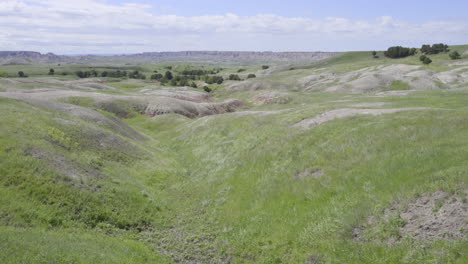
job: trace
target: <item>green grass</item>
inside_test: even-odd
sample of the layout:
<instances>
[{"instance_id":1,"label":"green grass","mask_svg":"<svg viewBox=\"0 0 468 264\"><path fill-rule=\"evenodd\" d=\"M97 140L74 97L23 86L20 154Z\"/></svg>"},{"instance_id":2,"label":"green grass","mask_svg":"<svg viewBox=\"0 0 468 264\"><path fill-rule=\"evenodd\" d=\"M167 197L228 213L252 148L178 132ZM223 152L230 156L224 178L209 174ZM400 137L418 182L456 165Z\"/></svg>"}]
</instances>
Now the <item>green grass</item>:
<instances>
[{"instance_id":1,"label":"green grass","mask_svg":"<svg viewBox=\"0 0 468 264\"><path fill-rule=\"evenodd\" d=\"M112 118L121 117L128 125L148 138L142 141L131 140L104 126L64 114L8 99L0 99L0 250L0 263L304 263L315 261L322 263L465 263L468 259L466 242L445 240L435 241L421 241L408 239L392 244L387 241L399 236L399 227L404 224L399 217L378 224L368 235L375 241L363 242L353 240L352 229L365 223L370 215L380 217L394 201L407 201L422 194L436 191L461 192L467 188L468 164L468 91L420 91L406 96L381 97L311 92L289 92L290 102L283 105L255 105L249 102L250 110L286 110L277 114L265 116L240 116L228 114L192 119L173 114L150 118L130 111L125 103L116 101L109 105L99 105L89 97L70 97L65 102L98 110ZM291 125L327 110L346 107L359 102L387 102L386 107L432 107L437 109L402 112L377 116L358 116L330 121L309 130L302 130ZM309 69L297 69L267 77L286 83L321 67L344 71L387 60L370 58L370 52L353 52L318 63ZM264 91L231 91L217 87L213 101L236 97L246 102ZM121 93L130 94L148 85L144 81L107 82ZM320 177L296 177L306 170L324 172ZM403 90L409 88L405 82L393 82L390 90Z\"/></svg>"},{"instance_id":2,"label":"green grass","mask_svg":"<svg viewBox=\"0 0 468 264\"><path fill-rule=\"evenodd\" d=\"M410 85L405 82L397 80L395 81L393 81L391 85L388 87L383 90L409 90L411 89Z\"/></svg>"}]
</instances>

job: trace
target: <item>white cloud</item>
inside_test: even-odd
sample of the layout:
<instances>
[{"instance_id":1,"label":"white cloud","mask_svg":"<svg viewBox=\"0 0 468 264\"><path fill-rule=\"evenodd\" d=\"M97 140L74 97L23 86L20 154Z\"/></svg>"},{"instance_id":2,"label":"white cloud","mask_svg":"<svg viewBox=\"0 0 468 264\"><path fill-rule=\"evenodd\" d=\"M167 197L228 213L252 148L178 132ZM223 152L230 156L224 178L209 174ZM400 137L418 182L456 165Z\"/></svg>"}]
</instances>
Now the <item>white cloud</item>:
<instances>
[{"instance_id":1,"label":"white cloud","mask_svg":"<svg viewBox=\"0 0 468 264\"><path fill-rule=\"evenodd\" d=\"M50 0L0 0L0 50L37 50L43 52L52 51L58 53L126 53L146 51L203 49L222 50L329 50L376 49L395 44L410 45L419 45L424 42L468 43L468 21L432 21L417 24L396 20L388 15L371 20L358 20L336 17L328 17L321 19L314 19L299 17L286 17L268 14L260 14L253 16L241 16L234 14L195 16L155 15L149 5L131 3L119 5L93 0L72 1Z\"/></svg>"}]
</instances>

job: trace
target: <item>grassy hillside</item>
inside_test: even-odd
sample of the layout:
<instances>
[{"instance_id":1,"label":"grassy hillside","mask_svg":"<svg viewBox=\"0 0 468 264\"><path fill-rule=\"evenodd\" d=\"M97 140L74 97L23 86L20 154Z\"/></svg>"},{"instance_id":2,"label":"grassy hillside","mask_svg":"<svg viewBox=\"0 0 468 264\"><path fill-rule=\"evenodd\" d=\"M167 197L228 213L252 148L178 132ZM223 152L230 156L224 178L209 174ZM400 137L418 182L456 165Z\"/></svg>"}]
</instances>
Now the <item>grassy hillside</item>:
<instances>
[{"instance_id":1,"label":"grassy hillside","mask_svg":"<svg viewBox=\"0 0 468 264\"><path fill-rule=\"evenodd\" d=\"M235 98L245 101L249 107L245 112L220 114L191 119L177 114L170 114L151 117L134 113L120 120L111 109L98 109L89 91L60 101L78 105L109 118L111 125L55 108L45 107L32 100L0 99L0 259L2 263L399 263L468 263L468 246L465 239L455 237L420 239L402 229L408 222L399 216L388 216L388 209L404 212L413 200L441 190L452 198L438 201L433 213L458 197L465 205L468 174L468 89L414 92L401 96L392 96L290 91L286 104L257 104L253 98L268 91L240 91L217 89L211 101ZM370 66L396 63L385 58L372 59L369 52L352 52L304 68L276 73L262 78L285 83L320 68L343 72ZM334 109L411 109L393 114L361 115L335 119L307 129L295 126L299 122ZM91 91L95 93L142 96L141 89L160 89L156 85L143 81L110 81L105 84L118 89L110 92ZM71 89L58 82L55 87L34 82L30 85L1 83L4 91L15 89L32 91L38 88ZM438 54L434 59L433 70L443 68L447 60ZM397 61L406 64L419 64L414 57ZM234 73L238 68L227 68L224 73ZM259 71L254 67L245 72Z\"/></svg>"}]
</instances>

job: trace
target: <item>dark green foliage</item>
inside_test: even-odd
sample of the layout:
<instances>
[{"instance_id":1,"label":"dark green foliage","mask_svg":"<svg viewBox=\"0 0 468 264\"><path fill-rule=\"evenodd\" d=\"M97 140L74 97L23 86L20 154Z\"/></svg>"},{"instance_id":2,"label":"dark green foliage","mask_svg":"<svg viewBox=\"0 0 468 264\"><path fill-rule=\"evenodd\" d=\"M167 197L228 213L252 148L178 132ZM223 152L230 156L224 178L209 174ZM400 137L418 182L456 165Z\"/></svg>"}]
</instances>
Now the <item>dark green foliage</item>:
<instances>
[{"instance_id":1,"label":"dark green foliage","mask_svg":"<svg viewBox=\"0 0 468 264\"><path fill-rule=\"evenodd\" d=\"M163 77L163 75L159 73L154 73L156 74L151 75L151 80L161 80Z\"/></svg>"},{"instance_id":2,"label":"dark green foliage","mask_svg":"<svg viewBox=\"0 0 468 264\"><path fill-rule=\"evenodd\" d=\"M164 69L172 70L172 66L167 66L163 68L166 68Z\"/></svg>"},{"instance_id":3,"label":"dark green foliage","mask_svg":"<svg viewBox=\"0 0 468 264\"><path fill-rule=\"evenodd\" d=\"M240 70L239 68L237 72L239 72L237 73L243 72L246 70L242 68Z\"/></svg>"},{"instance_id":4,"label":"dark green foliage","mask_svg":"<svg viewBox=\"0 0 468 264\"><path fill-rule=\"evenodd\" d=\"M240 81L241 80L239 76L236 74L232 74L229 76L229 80L233 80Z\"/></svg>"},{"instance_id":5,"label":"dark green foliage","mask_svg":"<svg viewBox=\"0 0 468 264\"><path fill-rule=\"evenodd\" d=\"M28 77L23 71L19 71L18 74L18 75L20 78L24 78Z\"/></svg>"},{"instance_id":6,"label":"dark green foliage","mask_svg":"<svg viewBox=\"0 0 468 264\"><path fill-rule=\"evenodd\" d=\"M427 58L424 58L423 63L426 64L426 65L431 63L432 61L429 57L425 57Z\"/></svg>"},{"instance_id":7,"label":"dark green foliage","mask_svg":"<svg viewBox=\"0 0 468 264\"><path fill-rule=\"evenodd\" d=\"M256 75L254 74L250 74L246 77L249 78L256 78Z\"/></svg>"},{"instance_id":8,"label":"dark green foliage","mask_svg":"<svg viewBox=\"0 0 468 264\"><path fill-rule=\"evenodd\" d=\"M263 65L262 68L264 70L268 69L270 67L267 65Z\"/></svg>"},{"instance_id":9,"label":"dark green foliage","mask_svg":"<svg viewBox=\"0 0 468 264\"><path fill-rule=\"evenodd\" d=\"M50 69L48 74L50 75L54 75L55 72L54 69L50 68L52 69Z\"/></svg>"},{"instance_id":10,"label":"dark green foliage","mask_svg":"<svg viewBox=\"0 0 468 264\"><path fill-rule=\"evenodd\" d=\"M220 71L214 70L210 70L192 69L186 69L181 72L182 75L192 75L199 76L211 74L215 74L219 72Z\"/></svg>"},{"instance_id":11,"label":"dark green foliage","mask_svg":"<svg viewBox=\"0 0 468 264\"><path fill-rule=\"evenodd\" d=\"M74 73L80 78L85 78L96 77L98 76L98 72L97 71L93 69L94 70L88 71L81 71L81 70Z\"/></svg>"},{"instance_id":12,"label":"dark green foliage","mask_svg":"<svg viewBox=\"0 0 468 264\"><path fill-rule=\"evenodd\" d=\"M217 75L213 76L206 76L205 78L205 82L209 84L222 84L224 80L225 79L221 76L216 76Z\"/></svg>"},{"instance_id":13,"label":"dark green foliage","mask_svg":"<svg viewBox=\"0 0 468 264\"><path fill-rule=\"evenodd\" d=\"M193 88L197 88L197 86L195 82L191 82L190 86Z\"/></svg>"},{"instance_id":14,"label":"dark green foliage","mask_svg":"<svg viewBox=\"0 0 468 264\"><path fill-rule=\"evenodd\" d=\"M430 64L432 61L429 57L425 55L421 55L419 58L419 60L425 64Z\"/></svg>"},{"instance_id":15,"label":"dark green foliage","mask_svg":"<svg viewBox=\"0 0 468 264\"><path fill-rule=\"evenodd\" d=\"M213 90L207 86L204 86L203 89L204 91L209 93Z\"/></svg>"},{"instance_id":16,"label":"dark green foliage","mask_svg":"<svg viewBox=\"0 0 468 264\"><path fill-rule=\"evenodd\" d=\"M109 77L120 78L125 77L127 76L127 72L126 71L122 71L119 70L115 71L106 71L102 72L101 76L104 77Z\"/></svg>"},{"instance_id":17,"label":"dark green foliage","mask_svg":"<svg viewBox=\"0 0 468 264\"><path fill-rule=\"evenodd\" d=\"M415 55L416 53L416 49L414 48L410 48L399 46L392 46L394 47L389 47L384 53L385 56L391 58L403 58L409 56Z\"/></svg>"},{"instance_id":18,"label":"dark green foliage","mask_svg":"<svg viewBox=\"0 0 468 264\"><path fill-rule=\"evenodd\" d=\"M172 80L173 79L173 75L172 72L168 71L166 71L164 77L164 78L168 80Z\"/></svg>"},{"instance_id":19,"label":"dark green foliage","mask_svg":"<svg viewBox=\"0 0 468 264\"><path fill-rule=\"evenodd\" d=\"M461 55L457 52L459 51L454 51L450 53L449 52L449 56L452 60L461 59Z\"/></svg>"},{"instance_id":20,"label":"dark green foliage","mask_svg":"<svg viewBox=\"0 0 468 264\"><path fill-rule=\"evenodd\" d=\"M449 52L448 45L441 43L438 44L433 44L432 46L425 44L427 45L422 45L421 50L421 52L427 55L433 54L437 54L443 52Z\"/></svg>"},{"instance_id":21,"label":"dark green foliage","mask_svg":"<svg viewBox=\"0 0 468 264\"><path fill-rule=\"evenodd\" d=\"M376 51L372 51L372 56L375 57L377 53Z\"/></svg>"},{"instance_id":22,"label":"dark green foliage","mask_svg":"<svg viewBox=\"0 0 468 264\"><path fill-rule=\"evenodd\" d=\"M128 74L128 77L134 79L144 79L142 80L146 79L146 76L138 71L136 70Z\"/></svg>"}]
</instances>

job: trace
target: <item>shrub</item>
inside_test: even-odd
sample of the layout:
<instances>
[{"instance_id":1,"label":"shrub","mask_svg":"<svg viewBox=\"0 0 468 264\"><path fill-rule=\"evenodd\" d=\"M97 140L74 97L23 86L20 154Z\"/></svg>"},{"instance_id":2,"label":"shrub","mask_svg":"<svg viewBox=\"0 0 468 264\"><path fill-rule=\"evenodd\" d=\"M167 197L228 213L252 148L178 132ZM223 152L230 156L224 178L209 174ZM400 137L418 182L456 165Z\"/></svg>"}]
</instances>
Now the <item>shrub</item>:
<instances>
[{"instance_id":1,"label":"shrub","mask_svg":"<svg viewBox=\"0 0 468 264\"><path fill-rule=\"evenodd\" d=\"M421 52L427 55L432 54L437 54L443 52L449 52L448 45L441 43L438 44L434 44L431 46L426 44L421 46Z\"/></svg>"},{"instance_id":2,"label":"shrub","mask_svg":"<svg viewBox=\"0 0 468 264\"><path fill-rule=\"evenodd\" d=\"M146 76L138 71L136 70L128 74L129 79L130 78L137 79L144 79L142 80L146 79Z\"/></svg>"},{"instance_id":3,"label":"shrub","mask_svg":"<svg viewBox=\"0 0 468 264\"><path fill-rule=\"evenodd\" d=\"M236 74L232 74L229 76L229 80L233 80L240 81L241 80L239 76Z\"/></svg>"},{"instance_id":4,"label":"shrub","mask_svg":"<svg viewBox=\"0 0 468 264\"><path fill-rule=\"evenodd\" d=\"M450 53L449 56L452 60L461 59L461 55L457 52L459 51L454 51Z\"/></svg>"},{"instance_id":5,"label":"shrub","mask_svg":"<svg viewBox=\"0 0 468 264\"><path fill-rule=\"evenodd\" d=\"M433 61L428 57L426 57L423 61L424 65L425 63L426 65L431 63Z\"/></svg>"},{"instance_id":6,"label":"shrub","mask_svg":"<svg viewBox=\"0 0 468 264\"><path fill-rule=\"evenodd\" d=\"M20 78L24 78L28 77L23 71L19 71L18 74L18 75Z\"/></svg>"},{"instance_id":7,"label":"shrub","mask_svg":"<svg viewBox=\"0 0 468 264\"><path fill-rule=\"evenodd\" d=\"M9 76L7 72L4 72L0 71L0 77L8 77Z\"/></svg>"},{"instance_id":8,"label":"shrub","mask_svg":"<svg viewBox=\"0 0 468 264\"><path fill-rule=\"evenodd\" d=\"M263 65L262 68L264 70L268 69L270 67L267 65Z\"/></svg>"},{"instance_id":9,"label":"shrub","mask_svg":"<svg viewBox=\"0 0 468 264\"><path fill-rule=\"evenodd\" d=\"M392 46L394 47L389 47L384 53L385 56L391 58L402 58L413 55L416 53L416 49L414 48L408 48L400 46Z\"/></svg>"},{"instance_id":10,"label":"shrub","mask_svg":"<svg viewBox=\"0 0 468 264\"><path fill-rule=\"evenodd\" d=\"M50 69L48 74L50 75L54 75L55 72L54 69L50 68L52 69Z\"/></svg>"},{"instance_id":11,"label":"shrub","mask_svg":"<svg viewBox=\"0 0 468 264\"><path fill-rule=\"evenodd\" d=\"M163 75L159 73L157 73L150 76L151 80L161 80L163 77Z\"/></svg>"},{"instance_id":12,"label":"shrub","mask_svg":"<svg viewBox=\"0 0 468 264\"><path fill-rule=\"evenodd\" d=\"M244 69L240 68L242 69L238 69L237 73L238 71L238 73L243 72L246 70Z\"/></svg>"},{"instance_id":13,"label":"shrub","mask_svg":"<svg viewBox=\"0 0 468 264\"><path fill-rule=\"evenodd\" d=\"M422 63L427 57L428 56L422 55L419 57L419 59Z\"/></svg>"},{"instance_id":14,"label":"shrub","mask_svg":"<svg viewBox=\"0 0 468 264\"><path fill-rule=\"evenodd\" d=\"M256 75L254 74L250 74L246 77L249 78L256 78Z\"/></svg>"},{"instance_id":15,"label":"shrub","mask_svg":"<svg viewBox=\"0 0 468 264\"><path fill-rule=\"evenodd\" d=\"M172 72L168 71L166 71L164 77L164 78L168 80L172 80L173 79L173 75ZM171 68L172 70L172 67Z\"/></svg>"},{"instance_id":16,"label":"shrub","mask_svg":"<svg viewBox=\"0 0 468 264\"><path fill-rule=\"evenodd\" d=\"M204 91L209 93L213 90L207 86L204 86L203 89Z\"/></svg>"}]
</instances>

